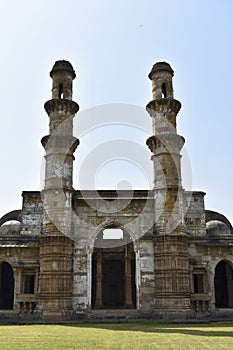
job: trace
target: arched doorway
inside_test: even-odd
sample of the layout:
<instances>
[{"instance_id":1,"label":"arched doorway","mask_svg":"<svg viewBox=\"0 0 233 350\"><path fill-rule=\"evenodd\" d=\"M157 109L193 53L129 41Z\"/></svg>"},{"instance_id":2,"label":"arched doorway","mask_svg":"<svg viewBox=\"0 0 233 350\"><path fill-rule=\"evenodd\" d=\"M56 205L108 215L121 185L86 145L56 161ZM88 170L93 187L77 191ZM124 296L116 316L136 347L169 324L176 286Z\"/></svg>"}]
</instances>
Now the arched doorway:
<instances>
[{"instance_id":1,"label":"arched doorway","mask_svg":"<svg viewBox=\"0 0 233 350\"><path fill-rule=\"evenodd\" d=\"M215 304L216 308L226 308L233 307L233 282L232 278L233 276L233 272L231 264L228 262L223 260L218 263L215 269L215 277L214 281L215 287Z\"/></svg>"},{"instance_id":2,"label":"arched doorway","mask_svg":"<svg viewBox=\"0 0 233 350\"><path fill-rule=\"evenodd\" d=\"M0 264L0 309L5 310L11 310L13 309L14 291L14 283L13 270L10 264L6 262L4 262Z\"/></svg>"},{"instance_id":3,"label":"arched doorway","mask_svg":"<svg viewBox=\"0 0 233 350\"><path fill-rule=\"evenodd\" d=\"M136 306L135 266L135 255L132 241L130 237L122 230L118 228L110 228L102 231L96 238L92 257L92 307L98 309L105 308L103 309L135 308Z\"/></svg>"}]
</instances>

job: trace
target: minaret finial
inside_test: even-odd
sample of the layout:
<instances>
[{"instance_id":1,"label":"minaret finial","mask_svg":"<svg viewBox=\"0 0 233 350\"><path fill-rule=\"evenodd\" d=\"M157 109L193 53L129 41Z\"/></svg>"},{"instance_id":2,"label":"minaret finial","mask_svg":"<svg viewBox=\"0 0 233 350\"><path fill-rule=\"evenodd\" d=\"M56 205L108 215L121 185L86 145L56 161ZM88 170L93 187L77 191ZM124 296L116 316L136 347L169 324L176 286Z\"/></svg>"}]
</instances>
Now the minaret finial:
<instances>
[{"instance_id":1,"label":"minaret finial","mask_svg":"<svg viewBox=\"0 0 233 350\"><path fill-rule=\"evenodd\" d=\"M60 61L56 61L50 73L50 75L53 81L52 90L52 98L55 99L62 98L72 100L72 81L75 79L76 75L74 70L72 66L69 61L63 60L58 60Z\"/></svg>"},{"instance_id":2,"label":"minaret finial","mask_svg":"<svg viewBox=\"0 0 233 350\"><path fill-rule=\"evenodd\" d=\"M174 72L170 65L166 62L156 62L158 63L154 64L148 76L152 81L152 89L153 99L166 98L173 98L173 93L172 78L174 74Z\"/></svg>"}]
</instances>

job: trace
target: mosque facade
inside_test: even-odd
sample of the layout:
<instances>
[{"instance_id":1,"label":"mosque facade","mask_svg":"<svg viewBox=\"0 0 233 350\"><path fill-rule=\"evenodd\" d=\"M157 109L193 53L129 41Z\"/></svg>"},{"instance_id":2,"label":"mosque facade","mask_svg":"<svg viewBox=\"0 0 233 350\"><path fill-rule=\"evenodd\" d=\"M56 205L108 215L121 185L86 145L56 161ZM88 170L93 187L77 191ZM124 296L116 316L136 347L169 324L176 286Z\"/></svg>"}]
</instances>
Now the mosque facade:
<instances>
[{"instance_id":1,"label":"mosque facade","mask_svg":"<svg viewBox=\"0 0 233 350\"><path fill-rule=\"evenodd\" d=\"M44 105L49 118L49 134L41 139L45 152L45 179L43 191L22 191L22 208L5 214L0 220L0 319L9 320L61 321L87 319L177 319L181 320L200 319L233 318L233 230L230 222L223 214L205 209L205 193L200 191L187 191L182 187L181 168L181 151L185 141L183 137L177 134L177 117L182 104L174 98L173 85L173 70L167 62L159 62L153 65L148 77L152 82L152 100L145 106L152 124L152 132L146 143L150 150L154 177L153 187L149 190L119 191L111 190L74 190L73 185L73 171L74 153L80 142L73 134L73 119L80 108L72 98L73 80L77 77L71 64L65 60L55 62L50 75L52 79L52 97Z\"/></svg>"}]
</instances>

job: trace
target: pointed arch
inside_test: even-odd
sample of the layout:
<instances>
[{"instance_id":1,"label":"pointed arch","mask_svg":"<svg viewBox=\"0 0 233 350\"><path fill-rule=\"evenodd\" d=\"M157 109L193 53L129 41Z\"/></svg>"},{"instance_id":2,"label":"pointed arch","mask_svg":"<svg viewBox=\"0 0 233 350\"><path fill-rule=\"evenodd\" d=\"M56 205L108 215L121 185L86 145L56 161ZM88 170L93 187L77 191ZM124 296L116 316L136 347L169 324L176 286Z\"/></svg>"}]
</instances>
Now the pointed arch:
<instances>
[{"instance_id":1,"label":"pointed arch","mask_svg":"<svg viewBox=\"0 0 233 350\"><path fill-rule=\"evenodd\" d=\"M233 307L233 279L232 281L233 273L232 265L229 261L223 260L222 260L216 265L215 272L214 284L215 288L215 304L216 308L228 308Z\"/></svg>"},{"instance_id":2,"label":"pointed arch","mask_svg":"<svg viewBox=\"0 0 233 350\"><path fill-rule=\"evenodd\" d=\"M136 238L134 232L130 229L128 225L127 226L122 223L116 219L114 218L109 218L103 222L95 228L90 236L90 246L89 244L90 250L93 250L96 245L96 240L98 240L99 235L106 229L122 229L124 233L124 239L125 239L130 243L132 242L135 247L136 242Z\"/></svg>"}]
</instances>

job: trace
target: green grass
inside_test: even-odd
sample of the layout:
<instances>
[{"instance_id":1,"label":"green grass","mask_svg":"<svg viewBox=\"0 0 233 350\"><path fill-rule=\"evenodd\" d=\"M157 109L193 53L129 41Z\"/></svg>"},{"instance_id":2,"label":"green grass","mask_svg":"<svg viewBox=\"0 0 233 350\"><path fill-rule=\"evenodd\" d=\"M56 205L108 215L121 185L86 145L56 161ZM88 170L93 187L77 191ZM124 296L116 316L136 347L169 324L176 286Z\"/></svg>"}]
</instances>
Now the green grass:
<instances>
[{"instance_id":1,"label":"green grass","mask_svg":"<svg viewBox=\"0 0 233 350\"><path fill-rule=\"evenodd\" d=\"M0 325L0 349L3 350L47 350L100 349L149 349L168 350L172 349L183 350L189 349L202 350L207 349L216 350L226 349L228 350L233 349L233 324L191 325L177 325L161 324L154 322L143 323L107 324L80 324L58 325Z\"/></svg>"}]
</instances>

